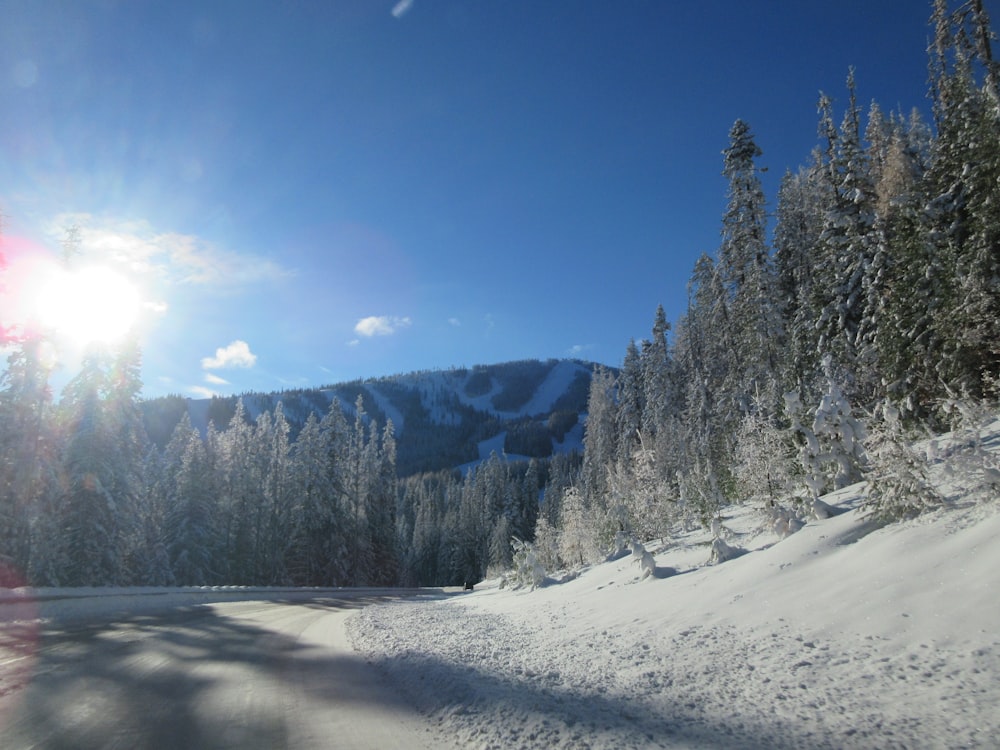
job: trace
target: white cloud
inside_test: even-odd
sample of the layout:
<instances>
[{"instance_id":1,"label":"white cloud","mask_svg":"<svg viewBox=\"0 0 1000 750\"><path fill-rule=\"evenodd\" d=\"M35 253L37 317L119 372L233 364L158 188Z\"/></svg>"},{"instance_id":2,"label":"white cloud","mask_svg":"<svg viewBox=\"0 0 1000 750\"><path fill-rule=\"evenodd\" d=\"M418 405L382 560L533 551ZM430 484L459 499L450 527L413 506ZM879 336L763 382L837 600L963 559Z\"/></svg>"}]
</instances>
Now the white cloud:
<instances>
[{"instance_id":1,"label":"white cloud","mask_svg":"<svg viewBox=\"0 0 1000 750\"><path fill-rule=\"evenodd\" d=\"M217 392L202 386L192 386L186 389L197 397L208 399L219 395Z\"/></svg>"},{"instance_id":2,"label":"white cloud","mask_svg":"<svg viewBox=\"0 0 1000 750\"><path fill-rule=\"evenodd\" d=\"M225 347L218 348L214 357L203 358L201 364L204 369L243 368L251 368L256 364L257 356L251 352L247 342L240 340L235 340Z\"/></svg>"},{"instance_id":3,"label":"white cloud","mask_svg":"<svg viewBox=\"0 0 1000 750\"><path fill-rule=\"evenodd\" d=\"M593 349L593 344L576 344L569 348L568 355L572 357L576 357L581 355L587 351Z\"/></svg>"},{"instance_id":4,"label":"white cloud","mask_svg":"<svg viewBox=\"0 0 1000 750\"><path fill-rule=\"evenodd\" d=\"M232 287L292 276L294 272L266 258L221 248L197 236L173 232L159 232L145 219L125 220L80 213L59 215L49 224L48 233L56 242L64 241L68 227L78 227L78 251L87 258L123 265L133 273L150 276L171 284L212 285Z\"/></svg>"},{"instance_id":5,"label":"white cloud","mask_svg":"<svg viewBox=\"0 0 1000 750\"><path fill-rule=\"evenodd\" d=\"M230 384L228 381L212 373L205 373L204 380L209 383L215 385L226 385Z\"/></svg>"},{"instance_id":6,"label":"white cloud","mask_svg":"<svg viewBox=\"0 0 1000 750\"><path fill-rule=\"evenodd\" d=\"M380 316L371 316L359 320L353 330L362 337L384 336L391 335L403 328L409 327L413 321L408 317Z\"/></svg>"},{"instance_id":7,"label":"white cloud","mask_svg":"<svg viewBox=\"0 0 1000 750\"><path fill-rule=\"evenodd\" d=\"M448 319L449 324L454 327L461 327L461 321L457 318L453 317Z\"/></svg>"}]
</instances>

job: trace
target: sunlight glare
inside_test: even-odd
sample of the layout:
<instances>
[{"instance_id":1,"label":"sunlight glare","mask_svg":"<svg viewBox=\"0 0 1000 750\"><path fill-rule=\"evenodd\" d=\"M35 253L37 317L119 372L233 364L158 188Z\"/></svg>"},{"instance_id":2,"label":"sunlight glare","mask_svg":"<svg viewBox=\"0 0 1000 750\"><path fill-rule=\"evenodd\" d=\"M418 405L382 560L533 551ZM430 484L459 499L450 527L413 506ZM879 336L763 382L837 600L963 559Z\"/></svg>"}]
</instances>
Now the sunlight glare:
<instances>
[{"instance_id":1,"label":"sunlight glare","mask_svg":"<svg viewBox=\"0 0 1000 750\"><path fill-rule=\"evenodd\" d=\"M136 322L140 309L140 297L136 286L120 273L105 266L92 266L76 270L54 269L38 291L35 302L38 319L48 328L80 345L84 345L92 342L111 343L127 334Z\"/></svg>"}]
</instances>

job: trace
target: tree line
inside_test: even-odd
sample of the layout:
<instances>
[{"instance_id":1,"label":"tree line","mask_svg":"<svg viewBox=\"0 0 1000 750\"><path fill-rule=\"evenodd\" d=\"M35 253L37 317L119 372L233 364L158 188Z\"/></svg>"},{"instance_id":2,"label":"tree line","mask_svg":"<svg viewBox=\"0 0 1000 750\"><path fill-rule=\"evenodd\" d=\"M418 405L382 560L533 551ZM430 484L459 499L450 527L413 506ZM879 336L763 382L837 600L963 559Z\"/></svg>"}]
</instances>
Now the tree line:
<instances>
[{"instance_id":1,"label":"tree line","mask_svg":"<svg viewBox=\"0 0 1000 750\"><path fill-rule=\"evenodd\" d=\"M592 381L583 466L561 529L582 528L592 557L622 532L641 538L663 536L678 519L710 524L726 503L756 498L786 530L813 507L821 494L867 478L867 510L884 521L909 516L941 502L927 476L927 462L910 447L912 439L960 424L971 430L997 396L1000 376L1000 68L992 56L990 22L980 0L970 0L951 10L947 0L933 1L933 39L928 49L933 128L917 113L886 112L875 102L863 113L853 69L848 73L846 106L839 119L830 96L819 96L819 142L806 166L783 175L773 216L767 210L758 161L762 154L746 121L734 122L722 163L728 189L718 252L697 258L689 284L687 310L673 328L659 307L649 340L628 343L620 374L597 373ZM538 551L549 565L569 562L562 556Z\"/></svg>"}]
</instances>

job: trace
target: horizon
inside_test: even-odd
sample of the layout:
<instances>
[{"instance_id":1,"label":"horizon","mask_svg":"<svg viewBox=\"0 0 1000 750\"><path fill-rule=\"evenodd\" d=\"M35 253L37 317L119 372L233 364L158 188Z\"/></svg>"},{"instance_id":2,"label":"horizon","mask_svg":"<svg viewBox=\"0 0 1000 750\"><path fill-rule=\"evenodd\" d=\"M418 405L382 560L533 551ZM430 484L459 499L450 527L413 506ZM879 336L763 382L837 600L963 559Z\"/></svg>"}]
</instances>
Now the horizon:
<instances>
[{"instance_id":1,"label":"horizon","mask_svg":"<svg viewBox=\"0 0 1000 750\"><path fill-rule=\"evenodd\" d=\"M57 259L67 239L83 264L101 263L126 276L140 298L135 323L143 355L143 398L175 394L196 398L274 391L510 361L575 358L617 368L630 338L648 337L658 303L675 325L686 308L686 287L697 256L717 250L727 194L721 159L734 120L746 120L764 154L757 160L771 212L781 176L807 162L818 141L816 105L820 90L833 96L838 118L844 110L848 70L856 68L859 100L893 110L928 109L925 52L931 3L849 2L835 12L795 4L762 10L729 0L688 7L589 4L541 8L520 0L500 4L411 1L319 4L169 6L5 2L0 41L0 88L10 112L0 125L0 206L5 220L0 248L12 269L27 259ZM71 308L57 316L60 367L51 379L56 387L73 375L81 348ZM1 298L24 288L9 277ZM0 323L11 318L0 299Z\"/></svg>"}]
</instances>

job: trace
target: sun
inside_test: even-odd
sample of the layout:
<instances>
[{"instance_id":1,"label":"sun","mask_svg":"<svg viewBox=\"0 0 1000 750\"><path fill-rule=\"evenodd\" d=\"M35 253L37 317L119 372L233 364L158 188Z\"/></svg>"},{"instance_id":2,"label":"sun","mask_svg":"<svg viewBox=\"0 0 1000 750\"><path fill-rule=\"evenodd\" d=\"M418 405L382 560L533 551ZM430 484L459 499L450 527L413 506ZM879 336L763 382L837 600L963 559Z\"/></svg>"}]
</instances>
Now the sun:
<instances>
[{"instance_id":1,"label":"sun","mask_svg":"<svg viewBox=\"0 0 1000 750\"><path fill-rule=\"evenodd\" d=\"M93 343L111 344L128 334L137 322L141 307L140 291L126 276L107 266L94 265L75 269L56 267L51 268L37 289L34 300L35 314L42 325L59 336L81 346Z\"/></svg>"}]
</instances>

